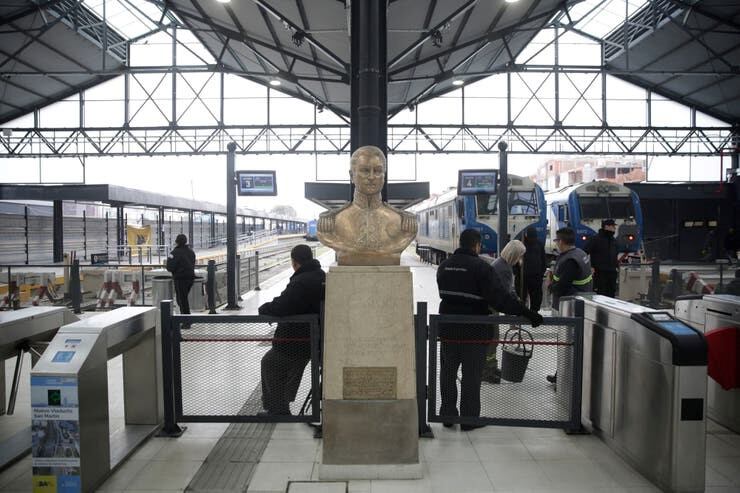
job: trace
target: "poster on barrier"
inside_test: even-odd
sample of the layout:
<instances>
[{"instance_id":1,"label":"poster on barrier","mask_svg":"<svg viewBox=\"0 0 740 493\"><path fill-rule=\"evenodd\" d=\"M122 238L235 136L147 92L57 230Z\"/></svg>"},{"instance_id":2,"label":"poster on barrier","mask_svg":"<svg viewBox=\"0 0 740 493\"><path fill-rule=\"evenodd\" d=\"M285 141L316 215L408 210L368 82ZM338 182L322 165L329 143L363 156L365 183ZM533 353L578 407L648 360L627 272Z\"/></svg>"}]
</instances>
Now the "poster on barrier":
<instances>
[{"instance_id":1,"label":"poster on barrier","mask_svg":"<svg viewBox=\"0 0 740 493\"><path fill-rule=\"evenodd\" d=\"M148 246L152 244L152 230L151 225L147 225L139 227L138 226L126 225L126 231L128 243L129 246Z\"/></svg>"},{"instance_id":2,"label":"poster on barrier","mask_svg":"<svg viewBox=\"0 0 740 493\"><path fill-rule=\"evenodd\" d=\"M80 460L79 407L77 379L73 377L46 376L31 376L32 431L32 449L33 493L69 493L81 491Z\"/></svg>"}]
</instances>

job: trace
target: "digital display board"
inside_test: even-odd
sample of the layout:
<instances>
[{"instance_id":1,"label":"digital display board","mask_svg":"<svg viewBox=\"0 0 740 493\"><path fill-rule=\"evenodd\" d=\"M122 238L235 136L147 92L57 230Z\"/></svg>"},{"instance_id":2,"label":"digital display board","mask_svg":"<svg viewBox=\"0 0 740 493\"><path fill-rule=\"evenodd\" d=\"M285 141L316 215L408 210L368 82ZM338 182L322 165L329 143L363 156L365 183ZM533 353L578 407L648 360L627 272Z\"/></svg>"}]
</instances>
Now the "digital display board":
<instances>
[{"instance_id":1,"label":"digital display board","mask_svg":"<svg viewBox=\"0 0 740 493\"><path fill-rule=\"evenodd\" d=\"M496 194L497 190L498 174L498 170L459 170L458 181L458 195Z\"/></svg>"},{"instance_id":2,"label":"digital display board","mask_svg":"<svg viewBox=\"0 0 740 493\"><path fill-rule=\"evenodd\" d=\"M277 187L275 171L236 171L237 178L238 194L241 196L273 196L277 195Z\"/></svg>"}]
</instances>

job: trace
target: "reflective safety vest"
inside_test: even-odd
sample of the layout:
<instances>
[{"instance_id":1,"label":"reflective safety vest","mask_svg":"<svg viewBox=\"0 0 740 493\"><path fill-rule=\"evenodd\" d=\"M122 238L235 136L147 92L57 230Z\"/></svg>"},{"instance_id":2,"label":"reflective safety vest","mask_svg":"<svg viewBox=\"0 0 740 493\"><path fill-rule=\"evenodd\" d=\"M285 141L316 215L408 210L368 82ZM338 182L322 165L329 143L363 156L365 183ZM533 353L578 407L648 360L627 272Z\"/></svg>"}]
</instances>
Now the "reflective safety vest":
<instances>
[{"instance_id":1,"label":"reflective safety vest","mask_svg":"<svg viewBox=\"0 0 740 493\"><path fill-rule=\"evenodd\" d=\"M573 295L582 292L588 292L592 291L592 272L589 254L578 248L574 248L558 255L553 274L553 281L558 282L560 279L559 275L562 267L565 262L570 260L574 260L578 266L579 270L577 278L572 281L570 290L562 296ZM559 305L559 296L553 296L553 307L557 308Z\"/></svg>"}]
</instances>

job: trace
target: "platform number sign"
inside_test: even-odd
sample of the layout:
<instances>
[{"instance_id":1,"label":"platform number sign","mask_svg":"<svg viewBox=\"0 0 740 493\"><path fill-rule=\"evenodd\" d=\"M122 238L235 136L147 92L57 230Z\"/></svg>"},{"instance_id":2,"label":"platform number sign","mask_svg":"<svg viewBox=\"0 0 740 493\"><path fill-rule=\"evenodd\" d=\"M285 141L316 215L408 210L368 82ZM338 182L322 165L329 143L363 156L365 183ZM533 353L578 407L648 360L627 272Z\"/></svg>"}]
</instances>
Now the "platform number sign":
<instances>
[{"instance_id":1,"label":"platform number sign","mask_svg":"<svg viewBox=\"0 0 740 493\"><path fill-rule=\"evenodd\" d=\"M273 196L277 195L277 190L276 175L274 170L270 171L237 171L236 173L238 192L239 196Z\"/></svg>"}]
</instances>

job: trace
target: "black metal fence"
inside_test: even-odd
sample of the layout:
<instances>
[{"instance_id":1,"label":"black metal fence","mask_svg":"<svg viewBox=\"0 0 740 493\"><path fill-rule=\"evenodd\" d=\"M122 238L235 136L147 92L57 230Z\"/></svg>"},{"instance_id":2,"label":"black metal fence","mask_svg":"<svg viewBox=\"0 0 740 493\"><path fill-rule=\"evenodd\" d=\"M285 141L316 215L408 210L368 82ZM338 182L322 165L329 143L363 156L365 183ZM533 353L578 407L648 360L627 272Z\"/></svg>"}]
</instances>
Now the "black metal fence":
<instances>
[{"instance_id":1,"label":"black metal fence","mask_svg":"<svg viewBox=\"0 0 740 493\"><path fill-rule=\"evenodd\" d=\"M163 301L161 305L163 373L165 408L164 434L178 434L177 422L318 422L320 418L319 344L320 338L319 318L315 314L281 318L247 315L174 315L171 301ZM276 325L280 323L280 334L276 336Z\"/></svg>"},{"instance_id":2,"label":"black metal fence","mask_svg":"<svg viewBox=\"0 0 740 493\"><path fill-rule=\"evenodd\" d=\"M577 431L581 425L581 396L583 349L583 322L579 318L547 317L541 326L533 328L526 319L508 316L431 315L428 330L428 370L427 409L429 421L470 425L497 425L562 428L568 431ZM557 384L553 385L545 378L557 372ZM460 374L460 363L467 366L461 379ZM477 388L480 396L479 414L476 399ZM461 398L465 399L465 405L459 403Z\"/></svg>"}]
</instances>

